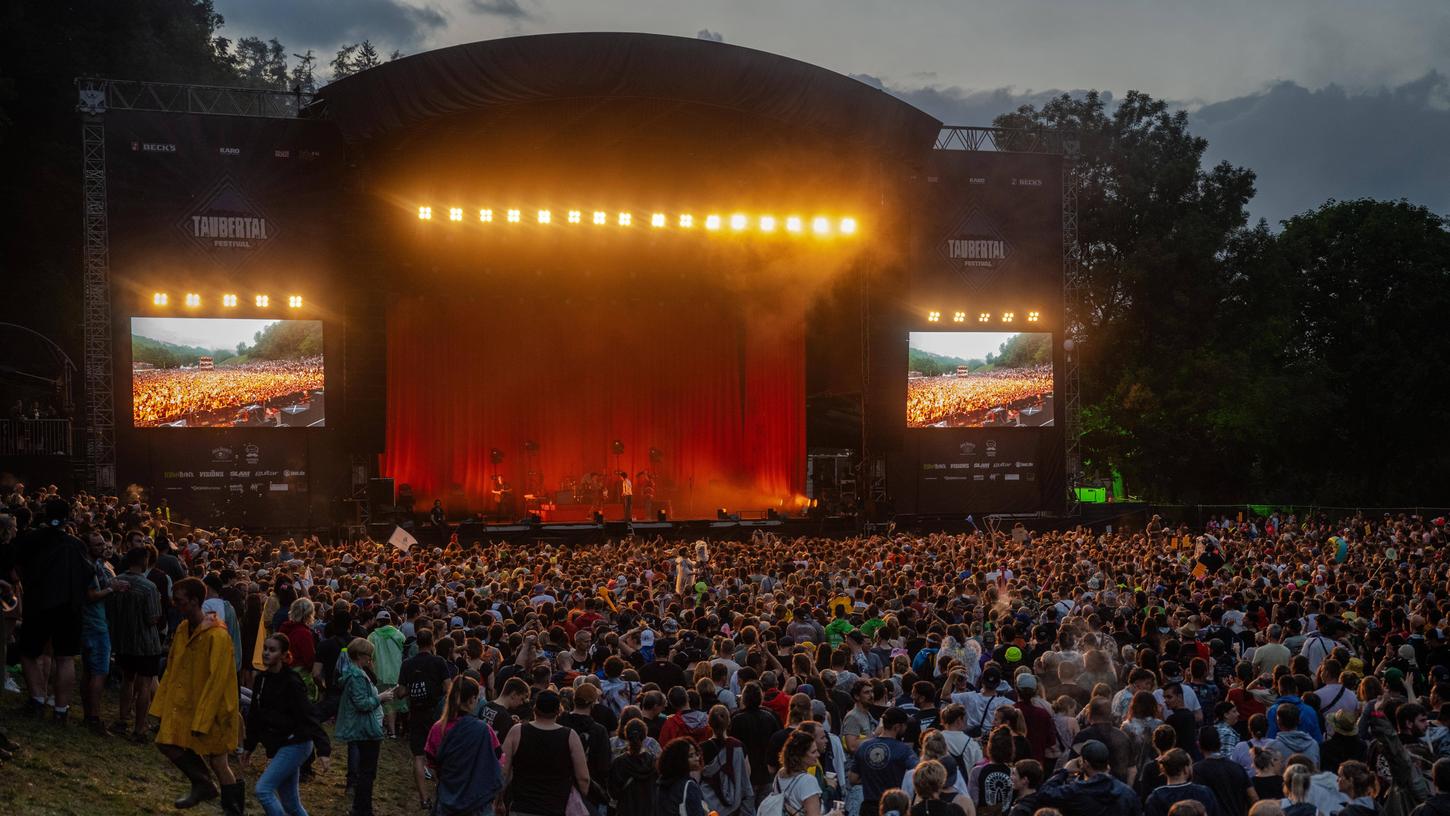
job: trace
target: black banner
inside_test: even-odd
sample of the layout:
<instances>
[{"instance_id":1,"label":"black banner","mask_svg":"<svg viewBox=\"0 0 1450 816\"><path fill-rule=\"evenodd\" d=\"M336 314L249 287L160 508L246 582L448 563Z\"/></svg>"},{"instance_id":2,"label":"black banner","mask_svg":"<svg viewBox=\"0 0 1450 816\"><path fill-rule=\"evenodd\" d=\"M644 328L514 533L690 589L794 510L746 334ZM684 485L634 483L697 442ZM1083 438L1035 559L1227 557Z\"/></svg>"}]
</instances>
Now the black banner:
<instances>
[{"instance_id":1,"label":"black banner","mask_svg":"<svg viewBox=\"0 0 1450 816\"><path fill-rule=\"evenodd\" d=\"M1061 156L942 150L933 152L927 171L927 198L911 284L915 294L936 296L942 303L966 298L991 308L1049 308L1061 300L1062 268L1062 160Z\"/></svg>"},{"instance_id":2,"label":"black banner","mask_svg":"<svg viewBox=\"0 0 1450 816\"><path fill-rule=\"evenodd\" d=\"M326 301L336 296L336 230L344 161L340 136L330 122L120 111L105 115L107 183L113 293L113 336L119 481L144 487L154 499L166 498L175 518L197 524L278 527L308 523L322 482L315 479L313 461L327 459L326 429L314 428L132 428L131 317L237 318L331 320L342 308ZM341 331L322 332L327 380L341 382ZM289 309L288 295L302 296L307 308ZM167 304L153 303L153 292L167 292ZM185 293L198 293L197 305L184 302ZM236 295L233 303L222 302L223 293ZM267 305L256 302L259 294L269 295Z\"/></svg>"},{"instance_id":3,"label":"black banner","mask_svg":"<svg viewBox=\"0 0 1450 816\"><path fill-rule=\"evenodd\" d=\"M927 514L966 512L1024 513L1037 511L1043 507L1043 463L1040 432L1020 429L936 429L930 432L912 433L919 463L917 477L918 501L917 512Z\"/></svg>"}]
</instances>

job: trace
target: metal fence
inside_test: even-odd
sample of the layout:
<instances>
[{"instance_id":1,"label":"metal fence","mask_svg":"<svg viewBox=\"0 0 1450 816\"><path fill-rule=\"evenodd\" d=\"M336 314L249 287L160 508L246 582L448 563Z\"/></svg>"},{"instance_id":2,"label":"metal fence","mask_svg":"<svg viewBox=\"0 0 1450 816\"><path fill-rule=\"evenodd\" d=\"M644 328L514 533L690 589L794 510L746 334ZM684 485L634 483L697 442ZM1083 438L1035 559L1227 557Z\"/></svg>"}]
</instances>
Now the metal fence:
<instances>
[{"instance_id":1,"label":"metal fence","mask_svg":"<svg viewBox=\"0 0 1450 816\"><path fill-rule=\"evenodd\" d=\"M71 456L73 447L72 434L72 422L68 419L0 419L0 455L42 455Z\"/></svg>"}]
</instances>

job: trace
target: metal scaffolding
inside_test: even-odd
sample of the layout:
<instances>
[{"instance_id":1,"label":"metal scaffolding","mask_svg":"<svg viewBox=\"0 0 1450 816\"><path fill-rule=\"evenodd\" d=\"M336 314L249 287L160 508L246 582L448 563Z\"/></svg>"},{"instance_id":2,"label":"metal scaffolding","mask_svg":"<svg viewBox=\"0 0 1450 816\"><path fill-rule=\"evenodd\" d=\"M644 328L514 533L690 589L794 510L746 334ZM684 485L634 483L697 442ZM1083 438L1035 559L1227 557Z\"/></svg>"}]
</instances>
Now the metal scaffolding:
<instances>
[{"instance_id":1,"label":"metal scaffolding","mask_svg":"<svg viewBox=\"0 0 1450 816\"><path fill-rule=\"evenodd\" d=\"M295 118L300 110L313 99L309 93L193 85L77 77L78 109L82 119L83 197L83 300L85 411L86 419L84 453L78 468L79 483L96 492L113 493L116 488L115 405L114 391L105 136L105 113L115 110L126 110L272 118Z\"/></svg>"},{"instance_id":2,"label":"metal scaffolding","mask_svg":"<svg viewBox=\"0 0 1450 816\"><path fill-rule=\"evenodd\" d=\"M1078 238L1078 207L1080 140L1076 134L1061 131L957 126L945 126L939 131L935 144L936 150L953 150L1060 155L1063 159L1061 200L1062 214L1063 267L1062 337L1065 360L1063 391L1064 399L1064 451L1067 491L1066 504L1067 516L1077 516L1081 508L1076 489L1081 483L1081 440L1082 432L1080 370L1082 327L1078 317L1082 286L1081 259Z\"/></svg>"}]
</instances>

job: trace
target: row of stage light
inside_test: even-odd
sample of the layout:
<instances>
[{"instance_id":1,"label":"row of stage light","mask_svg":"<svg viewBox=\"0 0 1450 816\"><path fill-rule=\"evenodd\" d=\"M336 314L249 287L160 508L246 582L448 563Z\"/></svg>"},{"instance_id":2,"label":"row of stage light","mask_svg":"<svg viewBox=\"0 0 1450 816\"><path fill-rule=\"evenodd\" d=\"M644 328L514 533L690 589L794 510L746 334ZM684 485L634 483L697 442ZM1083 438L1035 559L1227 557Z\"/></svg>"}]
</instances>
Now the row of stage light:
<instances>
[{"instance_id":1,"label":"row of stage light","mask_svg":"<svg viewBox=\"0 0 1450 816\"><path fill-rule=\"evenodd\" d=\"M965 311L954 311L948 318L941 310L931 310L925 315L928 323L938 323L948 321L960 324L969 322L970 315ZM1004 324L1014 323L1017 318L1017 313L1013 311L1005 311L995 315L995 319ZM975 314L976 322L984 324L993 322L994 317L992 313L983 311ZM1039 323L1041 316L1040 311L1036 310L1025 311L1025 323Z\"/></svg>"},{"instance_id":2,"label":"row of stage light","mask_svg":"<svg viewBox=\"0 0 1450 816\"><path fill-rule=\"evenodd\" d=\"M187 308L197 308L203 306L203 298L201 294L196 292L186 292L181 301ZM220 296L220 305L225 308L237 308L241 301L239 295L232 293L225 293ZM152 305L161 307L170 306L171 297L168 292L158 291L152 294ZM254 294L252 301L257 308L271 308L271 298L269 294ZM297 309L303 307L303 297L299 295L288 295L285 302L288 308Z\"/></svg>"},{"instance_id":3,"label":"row of stage light","mask_svg":"<svg viewBox=\"0 0 1450 816\"><path fill-rule=\"evenodd\" d=\"M808 218L797 215L778 216L767 214L751 216L740 212L728 215L708 214L701 218L689 213L672 215L654 211L645 222L652 229L692 230L700 227L709 232L741 232L750 231L769 234L780 232L793 235L813 234L818 237L854 236L859 228L856 219L850 216L835 218L820 215ZM621 211L613 214L600 210L591 211L567 210L558 221L553 211L539 208L526 220L539 226L556 224L634 227L635 221L633 212ZM507 224L520 224L526 221L525 213L516 207L497 212L491 208L478 210L478 222L485 224L500 222ZM448 221L457 223L465 220L464 208L452 207L446 210ZM418 220L433 221L433 207L419 206Z\"/></svg>"}]
</instances>

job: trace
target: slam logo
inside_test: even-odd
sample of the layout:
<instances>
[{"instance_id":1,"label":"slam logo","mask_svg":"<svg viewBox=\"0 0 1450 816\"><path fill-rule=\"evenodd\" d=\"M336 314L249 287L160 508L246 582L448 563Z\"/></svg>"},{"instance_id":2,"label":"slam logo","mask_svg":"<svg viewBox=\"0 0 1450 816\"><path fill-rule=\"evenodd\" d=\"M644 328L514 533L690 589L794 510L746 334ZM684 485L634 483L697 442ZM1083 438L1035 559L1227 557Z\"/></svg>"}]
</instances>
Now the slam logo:
<instances>
[{"instance_id":1,"label":"slam logo","mask_svg":"<svg viewBox=\"0 0 1450 816\"><path fill-rule=\"evenodd\" d=\"M966 272L998 270L1007 266L1011 261L1013 249L994 221L978 208L974 208L955 224L941 245L941 254L956 267Z\"/></svg>"},{"instance_id":2,"label":"slam logo","mask_svg":"<svg viewBox=\"0 0 1450 816\"><path fill-rule=\"evenodd\" d=\"M223 179L197 199L202 203L184 216L178 227L199 250L217 260L237 264L253 256L277 237L276 225L229 180Z\"/></svg>"}]
</instances>

